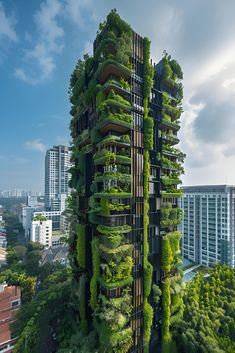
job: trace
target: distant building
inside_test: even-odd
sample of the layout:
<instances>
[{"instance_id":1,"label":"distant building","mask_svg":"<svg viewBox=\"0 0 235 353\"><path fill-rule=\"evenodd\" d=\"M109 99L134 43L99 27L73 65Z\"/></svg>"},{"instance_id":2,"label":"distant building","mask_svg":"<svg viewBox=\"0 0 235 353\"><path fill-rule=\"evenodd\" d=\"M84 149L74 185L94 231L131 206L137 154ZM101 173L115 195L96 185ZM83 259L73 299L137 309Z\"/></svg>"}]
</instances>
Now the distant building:
<instances>
[{"instance_id":1,"label":"distant building","mask_svg":"<svg viewBox=\"0 0 235 353\"><path fill-rule=\"evenodd\" d=\"M63 245L65 243L65 239L67 236L66 234L61 232L62 231L52 231L52 247L55 247Z\"/></svg>"},{"instance_id":2,"label":"distant building","mask_svg":"<svg viewBox=\"0 0 235 353\"><path fill-rule=\"evenodd\" d=\"M68 217L65 213L62 213L60 219L60 228L61 232L63 232L67 237L69 236L70 226L69 222Z\"/></svg>"},{"instance_id":3,"label":"distant building","mask_svg":"<svg viewBox=\"0 0 235 353\"><path fill-rule=\"evenodd\" d=\"M34 191L30 190L14 189L10 189L12 190L6 190L0 191L0 197L7 198L14 197L18 197L35 196L41 196L41 192Z\"/></svg>"},{"instance_id":4,"label":"distant building","mask_svg":"<svg viewBox=\"0 0 235 353\"><path fill-rule=\"evenodd\" d=\"M71 166L70 158L72 154L68 146L59 145L54 147L46 151L45 162L45 205L47 211L59 211L63 212L65 208L65 201L69 193L69 188L68 184L69 180L69 170Z\"/></svg>"},{"instance_id":5,"label":"distant building","mask_svg":"<svg viewBox=\"0 0 235 353\"><path fill-rule=\"evenodd\" d=\"M27 196L27 206L34 207L38 206L38 203L37 196Z\"/></svg>"},{"instance_id":6,"label":"distant building","mask_svg":"<svg viewBox=\"0 0 235 353\"><path fill-rule=\"evenodd\" d=\"M40 264L43 265L47 263L56 264L54 263L59 263L65 266L67 266L69 265L68 256L68 251L69 249L68 244L64 244L62 245L57 247L51 248L44 250L41 259Z\"/></svg>"},{"instance_id":7,"label":"distant building","mask_svg":"<svg viewBox=\"0 0 235 353\"><path fill-rule=\"evenodd\" d=\"M30 240L34 242L38 242L45 246L50 247L52 244L52 221L47 219L46 218L42 216L38 216L33 219L31 226L31 236Z\"/></svg>"},{"instance_id":8,"label":"distant building","mask_svg":"<svg viewBox=\"0 0 235 353\"><path fill-rule=\"evenodd\" d=\"M61 211L48 211L42 210L44 211L37 211L33 213L33 215L34 217L39 215L43 216L52 221L52 227L53 231L56 230L60 230L60 223Z\"/></svg>"},{"instance_id":9,"label":"distant building","mask_svg":"<svg viewBox=\"0 0 235 353\"><path fill-rule=\"evenodd\" d=\"M3 208L1 204L0 207L0 224L3 220Z\"/></svg>"},{"instance_id":10,"label":"distant building","mask_svg":"<svg viewBox=\"0 0 235 353\"><path fill-rule=\"evenodd\" d=\"M30 207L32 206L25 206L22 208L22 212L21 221L22 222L25 233L25 239L28 241L31 237L31 226L32 220L34 216L34 212L38 211L39 212L44 210L44 208L41 204L40 206Z\"/></svg>"},{"instance_id":11,"label":"distant building","mask_svg":"<svg viewBox=\"0 0 235 353\"><path fill-rule=\"evenodd\" d=\"M184 213L182 227L182 253L185 258L206 266L210 266L216 263L224 263L233 268L235 267L235 251L234 247L235 239L235 222L234 218L235 200L235 187L227 185L206 185L204 186L195 186L183 187L184 195L180 201Z\"/></svg>"},{"instance_id":12,"label":"distant building","mask_svg":"<svg viewBox=\"0 0 235 353\"><path fill-rule=\"evenodd\" d=\"M9 286L5 283L0 285L0 353L9 353L13 352L13 349L17 338L13 338L11 333L10 326L14 319L16 311L20 308L21 302L21 295L20 288L16 286Z\"/></svg>"}]
</instances>

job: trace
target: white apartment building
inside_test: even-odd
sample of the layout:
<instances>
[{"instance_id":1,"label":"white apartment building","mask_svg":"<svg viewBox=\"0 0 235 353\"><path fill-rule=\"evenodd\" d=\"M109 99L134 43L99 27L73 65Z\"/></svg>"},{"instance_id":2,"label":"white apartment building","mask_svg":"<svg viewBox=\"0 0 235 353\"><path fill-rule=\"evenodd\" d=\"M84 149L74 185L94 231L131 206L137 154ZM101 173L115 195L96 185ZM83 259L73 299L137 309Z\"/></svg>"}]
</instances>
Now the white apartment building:
<instances>
[{"instance_id":1,"label":"white apartment building","mask_svg":"<svg viewBox=\"0 0 235 353\"><path fill-rule=\"evenodd\" d=\"M52 229L55 230L60 230L60 225L61 211L49 211L41 210L43 211L39 211L33 212L33 217L40 216L46 217L48 219L52 221Z\"/></svg>"},{"instance_id":2,"label":"white apartment building","mask_svg":"<svg viewBox=\"0 0 235 353\"><path fill-rule=\"evenodd\" d=\"M42 216L40 221L39 217L35 217L31 224L31 238L30 240L34 242L38 242L48 247L51 247L52 243L52 221L47 219L43 220L44 216L43 218Z\"/></svg>"},{"instance_id":3,"label":"white apartment building","mask_svg":"<svg viewBox=\"0 0 235 353\"><path fill-rule=\"evenodd\" d=\"M235 269L235 222L234 218L235 190L235 186L221 185L211 185L209 186L195 186L183 187L184 195L180 201L180 205L184 212L182 226L182 253L185 258L206 266L210 266L216 263L224 263Z\"/></svg>"},{"instance_id":4,"label":"white apartment building","mask_svg":"<svg viewBox=\"0 0 235 353\"><path fill-rule=\"evenodd\" d=\"M45 161L45 205L47 211L59 211L63 212L65 208L65 201L69 193L69 188L68 184L70 176L68 171L71 166L70 157L71 159L71 152L69 147L63 145L54 146L46 152Z\"/></svg>"},{"instance_id":5,"label":"white apartment building","mask_svg":"<svg viewBox=\"0 0 235 353\"><path fill-rule=\"evenodd\" d=\"M29 206L26 206L22 208L22 214L21 219L25 233L25 239L28 240L31 238L31 226L32 220L34 216L34 212L38 211L39 212L44 210L44 207L42 206L37 206L33 207Z\"/></svg>"}]
</instances>

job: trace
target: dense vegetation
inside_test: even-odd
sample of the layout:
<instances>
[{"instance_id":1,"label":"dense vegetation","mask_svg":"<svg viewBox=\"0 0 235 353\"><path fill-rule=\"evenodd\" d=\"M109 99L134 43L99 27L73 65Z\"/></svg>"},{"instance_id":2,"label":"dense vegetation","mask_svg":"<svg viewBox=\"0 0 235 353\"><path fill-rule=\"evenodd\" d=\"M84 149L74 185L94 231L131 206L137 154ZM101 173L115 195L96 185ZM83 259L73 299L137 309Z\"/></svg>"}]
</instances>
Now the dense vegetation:
<instances>
[{"instance_id":1,"label":"dense vegetation","mask_svg":"<svg viewBox=\"0 0 235 353\"><path fill-rule=\"evenodd\" d=\"M4 212L3 217L4 222L5 222L4 226L6 230L6 234L7 242L8 246L14 246L14 245L19 243L20 241L22 244L24 237L24 230L22 224L14 213L10 212Z\"/></svg>"},{"instance_id":2,"label":"dense vegetation","mask_svg":"<svg viewBox=\"0 0 235 353\"><path fill-rule=\"evenodd\" d=\"M210 271L210 277L204 278L203 274L199 273L193 281L187 285L184 297L184 311L183 318L175 324L174 336L177 342L178 352L183 353L235 353L235 271L231 269L225 266L218 266L213 270Z\"/></svg>"}]
</instances>

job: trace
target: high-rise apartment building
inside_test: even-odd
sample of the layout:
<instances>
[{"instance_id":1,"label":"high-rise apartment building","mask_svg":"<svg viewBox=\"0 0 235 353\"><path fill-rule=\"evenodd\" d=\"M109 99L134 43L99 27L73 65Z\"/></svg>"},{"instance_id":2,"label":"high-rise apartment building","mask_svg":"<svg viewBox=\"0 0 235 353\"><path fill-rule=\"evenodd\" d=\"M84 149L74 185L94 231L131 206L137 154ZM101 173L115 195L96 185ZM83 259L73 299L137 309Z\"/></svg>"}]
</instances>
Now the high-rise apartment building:
<instances>
[{"instance_id":1,"label":"high-rise apartment building","mask_svg":"<svg viewBox=\"0 0 235 353\"><path fill-rule=\"evenodd\" d=\"M69 189L68 185L69 179L69 170L71 166L70 160L71 154L68 146L59 145L54 147L46 151L45 162L45 205L47 211L64 211L65 205L65 201L69 193Z\"/></svg>"},{"instance_id":2,"label":"high-rise apartment building","mask_svg":"<svg viewBox=\"0 0 235 353\"><path fill-rule=\"evenodd\" d=\"M174 291L175 285L181 286L181 277L177 269L180 262L180 251L179 246L180 234L177 230L177 226L181 221L181 211L176 204L182 192L177 189L183 169L181 165L184 155L175 146L179 141L177 135L181 113L182 89L182 72L178 63L165 53L163 58L156 66L150 59L150 41L134 32L128 24L113 10L101 26L93 45L93 56L79 61L71 77L70 86L72 108L71 135L73 139L72 158L74 165L72 171L71 186L74 190L70 201L73 217L72 230L70 236L70 252L71 264L74 274L74 286L78 300L80 327L84 335L94 329L97 333L99 350L104 353L117 352L158 352L161 345L163 352L169 351L172 342L170 330L170 317L180 316L181 298L179 292Z\"/></svg>"},{"instance_id":3,"label":"high-rise apartment building","mask_svg":"<svg viewBox=\"0 0 235 353\"><path fill-rule=\"evenodd\" d=\"M182 253L185 258L206 266L210 266L216 263L224 263L233 268L235 264L235 251L234 247L235 235L235 222L234 218L235 202L235 187L227 185L206 185L204 186L195 186L183 187L184 195L180 201L184 213L182 227Z\"/></svg>"}]
</instances>

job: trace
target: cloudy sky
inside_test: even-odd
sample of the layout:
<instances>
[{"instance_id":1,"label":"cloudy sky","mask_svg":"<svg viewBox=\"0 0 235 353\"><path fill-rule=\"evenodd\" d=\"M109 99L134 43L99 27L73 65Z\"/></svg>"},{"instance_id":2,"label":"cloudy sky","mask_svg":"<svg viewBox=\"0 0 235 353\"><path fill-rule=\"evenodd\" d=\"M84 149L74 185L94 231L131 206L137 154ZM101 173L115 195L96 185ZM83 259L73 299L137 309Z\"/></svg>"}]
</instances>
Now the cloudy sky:
<instances>
[{"instance_id":1,"label":"cloudy sky","mask_svg":"<svg viewBox=\"0 0 235 353\"><path fill-rule=\"evenodd\" d=\"M161 59L164 49L180 62L184 73L184 113L182 119L181 140L181 148L187 155L184 180L184 185L226 183L235 184L235 23L234 19L235 7L234 0L112 0L0 0L0 161L0 190L15 187L43 190L44 164L45 150L54 144L69 143L69 120L68 83L70 74L77 60L85 52L90 52L98 25L106 16L110 9L115 7L123 18L129 22L135 31L150 38L152 43L152 56L155 62Z\"/></svg>"}]
</instances>

